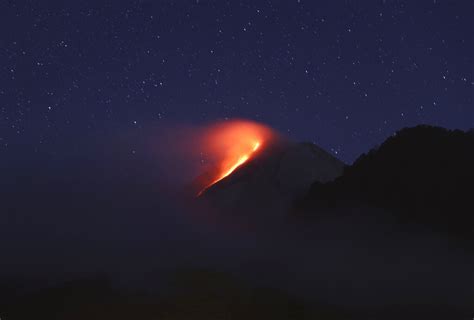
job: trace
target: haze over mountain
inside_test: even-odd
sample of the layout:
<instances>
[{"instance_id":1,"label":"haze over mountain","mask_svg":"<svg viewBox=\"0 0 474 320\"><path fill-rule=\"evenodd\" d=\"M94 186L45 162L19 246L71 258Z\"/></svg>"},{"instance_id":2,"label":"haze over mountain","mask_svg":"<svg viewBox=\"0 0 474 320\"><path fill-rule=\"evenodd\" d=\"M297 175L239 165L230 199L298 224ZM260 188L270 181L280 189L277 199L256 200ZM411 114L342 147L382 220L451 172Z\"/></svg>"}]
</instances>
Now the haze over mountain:
<instances>
[{"instance_id":1,"label":"haze over mountain","mask_svg":"<svg viewBox=\"0 0 474 320\"><path fill-rule=\"evenodd\" d=\"M240 218L254 221L261 219L267 223L281 217L293 215L318 218L322 214L335 214L343 208L366 208L383 209L387 212L380 215L395 217L400 223L410 223L462 237L472 237L474 220L471 211L471 185L474 180L474 139L470 132L426 126L401 129L376 148L358 158L352 165L346 166L336 158L314 144L281 142L272 145L236 170L229 176L208 188L197 200L207 204L206 209L212 208L225 216L238 214ZM290 213L295 203L297 210Z\"/></svg>"},{"instance_id":2,"label":"haze over mountain","mask_svg":"<svg viewBox=\"0 0 474 320\"><path fill-rule=\"evenodd\" d=\"M314 181L327 182L331 181L342 174L344 164L339 160L327 152L312 143L294 143L286 141L277 141L265 147L262 151L238 168L230 175L208 188L197 198L198 202L207 204L212 209L231 214L236 213L243 218L243 213L253 220L261 218L267 221L280 218L286 215L294 200L306 193Z\"/></svg>"},{"instance_id":3,"label":"haze over mountain","mask_svg":"<svg viewBox=\"0 0 474 320\"><path fill-rule=\"evenodd\" d=\"M0 310L29 320L39 312L50 318L52 314L64 319L88 318L112 315L116 318L222 319L230 313L235 319L260 319L271 314L276 319L313 319L422 318L439 319L470 316L472 301L472 240L469 236L472 207L469 196L472 167L472 138L463 132L427 127L417 127L402 130L349 167L315 145L288 142L270 145L222 180L209 188L189 205L183 195L158 184L159 173L152 174L154 161L127 162L125 157L109 157L101 165L93 162L94 169L78 171L46 161L36 170L23 170L21 180L12 174L1 185L2 210L7 213L0 216L4 230L0 235L2 250L0 285ZM8 242L15 242L17 250L9 250ZM300 198L299 212L291 206ZM202 213L211 214L213 219L203 219ZM454 196L460 202L451 206ZM416 202L409 196L416 191ZM253 228L234 228L246 224ZM117 174L111 180L109 172Z\"/></svg>"},{"instance_id":4,"label":"haze over mountain","mask_svg":"<svg viewBox=\"0 0 474 320\"><path fill-rule=\"evenodd\" d=\"M472 189L474 178L474 141L472 133L423 125L404 129L395 133L379 146L358 158L354 164L346 166L323 150L311 144L280 145L251 160L233 173L207 190L198 201L204 201L223 216L236 215L241 219L252 222L258 221L264 230L270 230L275 221L283 222L285 226L275 230L280 241L284 232L291 245L274 241L278 251L285 246L293 247L296 253L305 246L301 241L314 248L314 255L320 254L318 243L330 244L335 251L345 250L351 270L345 269L355 286L355 277L371 288L379 287L375 284L379 280L380 298L389 291L392 299L402 305L419 303L421 317L428 315L432 307L420 307L429 300L436 301L439 306L468 305L472 276L474 243ZM418 293L407 291L409 284L424 287L437 284L429 293L423 289ZM442 287L454 294L451 298L439 296ZM308 258L305 263L318 270L324 262L318 266ZM414 314L416 307L407 307L405 315ZM336 242L347 240L350 250ZM308 174L314 180L308 190ZM429 316L444 318L441 312ZM429 265L429 270L417 271L424 268ZM393 290L386 288L390 282ZM383 318L387 318L389 313L384 313Z\"/></svg>"}]
</instances>

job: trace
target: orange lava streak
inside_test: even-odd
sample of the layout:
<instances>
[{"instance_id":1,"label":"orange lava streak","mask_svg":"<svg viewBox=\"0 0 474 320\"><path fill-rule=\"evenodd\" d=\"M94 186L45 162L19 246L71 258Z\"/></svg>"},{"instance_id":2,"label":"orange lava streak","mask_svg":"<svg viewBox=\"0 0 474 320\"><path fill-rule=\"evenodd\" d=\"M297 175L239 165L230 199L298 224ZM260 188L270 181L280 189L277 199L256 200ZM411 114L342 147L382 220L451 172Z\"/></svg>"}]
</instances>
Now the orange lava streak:
<instances>
[{"instance_id":1,"label":"orange lava streak","mask_svg":"<svg viewBox=\"0 0 474 320\"><path fill-rule=\"evenodd\" d=\"M213 164L208 177L203 183L200 191L196 196L200 195L211 186L233 173L239 167L252 158L257 151L261 148L262 144L275 135L271 129L263 125L254 122L241 120L237 120L218 124L208 127L204 135L203 146L203 151L211 157Z\"/></svg>"},{"instance_id":2,"label":"orange lava streak","mask_svg":"<svg viewBox=\"0 0 474 320\"><path fill-rule=\"evenodd\" d=\"M247 161L251 156L260 146L260 142L256 142L255 141L254 146L249 154L245 154L239 157L235 163L228 169L224 172L216 179L199 192L197 196L199 196L207 189L214 184L228 176L237 168Z\"/></svg>"},{"instance_id":3,"label":"orange lava streak","mask_svg":"<svg viewBox=\"0 0 474 320\"><path fill-rule=\"evenodd\" d=\"M254 146L250 154L245 154L239 157L236 163L234 164L217 179L211 184L213 184L224 178L229 175L238 167L244 163L249 159L253 152L254 152L259 148L260 144L260 142L255 142Z\"/></svg>"}]
</instances>

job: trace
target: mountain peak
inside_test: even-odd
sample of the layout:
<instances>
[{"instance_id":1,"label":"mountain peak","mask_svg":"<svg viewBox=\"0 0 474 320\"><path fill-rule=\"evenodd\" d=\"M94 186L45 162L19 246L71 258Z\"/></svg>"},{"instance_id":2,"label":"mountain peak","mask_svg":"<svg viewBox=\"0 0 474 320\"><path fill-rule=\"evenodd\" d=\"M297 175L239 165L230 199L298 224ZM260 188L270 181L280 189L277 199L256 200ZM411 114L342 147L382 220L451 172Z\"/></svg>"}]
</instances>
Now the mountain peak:
<instances>
[{"instance_id":1,"label":"mountain peak","mask_svg":"<svg viewBox=\"0 0 474 320\"><path fill-rule=\"evenodd\" d=\"M311 143L300 143L281 142L268 146L256 156L238 168L231 174L207 189L197 198L201 202L205 202L220 211L225 212L251 212L271 212L276 215L278 211L283 215L290 208L293 201L307 192L314 181L326 182L331 181L343 173L344 163L319 147Z\"/></svg>"}]
</instances>

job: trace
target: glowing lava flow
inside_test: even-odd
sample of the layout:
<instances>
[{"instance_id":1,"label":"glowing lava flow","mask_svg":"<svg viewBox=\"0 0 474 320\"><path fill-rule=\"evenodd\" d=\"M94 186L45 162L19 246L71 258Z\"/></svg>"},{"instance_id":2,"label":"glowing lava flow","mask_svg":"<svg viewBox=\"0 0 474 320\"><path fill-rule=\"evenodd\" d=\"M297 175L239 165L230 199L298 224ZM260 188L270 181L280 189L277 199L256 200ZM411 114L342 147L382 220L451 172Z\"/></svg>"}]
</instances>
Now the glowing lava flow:
<instances>
[{"instance_id":1,"label":"glowing lava flow","mask_svg":"<svg viewBox=\"0 0 474 320\"><path fill-rule=\"evenodd\" d=\"M235 163L231 164L229 168L228 169L224 169L224 172L222 173L214 180L204 188L196 195L199 196L206 190L211 186L228 176L236 169L243 164L248 160L251 158L252 154L258 150L261 144L259 141L253 143L253 146L249 153L244 154L240 156L239 157L236 161Z\"/></svg>"},{"instance_id":2,"label":"glowing lava flow","mask_svg":"<svg viewBox=\"0 0 474 320\"><path fill-rule=\"evenodd\" d=\"M260 142L255 142L252 150L251 153L240 156L235 164L234 164L226 171L215 181L211 184L213 184L221 180L232 173L235 169L247 161L254 152L259 148L260 144Z\"/></svg>"},{"instance_id":3,"label":"glowing lava flow","mask_svg":"<svg viewBox=\"0 0 474 320\"><path fill-rule=\"evenodd\" d=\"M199 140L196 145L201 156L201 160L205 164L204 173L200 176L196 184L198 197L210 187L233 173L238 168L253 158L265 146L269 145L272 140L277 138L277 133L267 126L256 122L245 120L226 120L228 121L219 122L205 127L199 135Z\"/></svg>"}]
</instances>

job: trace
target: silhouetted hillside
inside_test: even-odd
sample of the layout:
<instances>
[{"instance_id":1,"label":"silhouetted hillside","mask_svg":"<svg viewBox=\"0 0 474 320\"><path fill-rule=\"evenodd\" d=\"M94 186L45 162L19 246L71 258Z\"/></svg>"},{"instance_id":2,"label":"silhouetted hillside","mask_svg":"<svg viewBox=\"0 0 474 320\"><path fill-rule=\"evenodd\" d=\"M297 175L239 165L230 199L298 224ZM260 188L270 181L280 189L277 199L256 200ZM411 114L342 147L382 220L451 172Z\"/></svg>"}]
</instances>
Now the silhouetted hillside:
<instances>
[{"instance_id":1,"label":"silhouetted hillside","mask_svg":"<svg viewBox=\"0 0 474 320\"><path fill-rule=\"evenodd\" d=\"M380 146L363 155L352 165L345 168L343 175L334 181L323 184L315 181L306 197L298 205L308 216L317 216L318 210L353 206L368 206L388 209L400 222L412 222L457 235L472 237L474 206L473 202L474 160L474 135L458 130L453 131L437 127L425 126L418 126L401 130L388 139Z\"/></svg>"},{"instance_id":2,"label":"silhouetted hillside","mask_svg":"<svg viewBox=\"0 0 474 320\"><path fill-rule=\"evenodd\" d=\"M228 274L206 270L181 270L170 277L170 291L165 294L157 294L138 292L114 288L105 276L93 276L75 280L56 286L41 289L29 294L16 295L13 290L8 297L8 301L0 300L0 314L2 318L15 320L46 319L71 320L78 319L127 319L210 320L235 319L241 320L264 319L302 319L334 319L429 319L468 318L469 313L461 308L446 306L437 306L420 304L409 306L400 306L396 305L380 308L343 307L318 303L312 300L307 300L292 296L283 291L271 288L257 288L239 280Z\"/></svg>"},{"instance_id":3,"label":"silhouetted hillside","mask_svg":"<svg viewBox=\"0 0 474 320\"><path fill-rule=\"evenodd\" d=\"M255 288L234 278L228 274L206 270L191 269L178 271L170 276L170 283L163 285L167 288L164 294L138 292L115 288L105 276L93 276L75 280L59 285L38 290L28 294L16 295L14 290L0 302L0 317L15 320L32 319L167 319L171 320L198 319L214 320L221 319L303 319L321 317L328 319L343 319L344 313L331 306L317 305L293 297L284 292L270 288Z\"/></svg>"}]
</instances>

